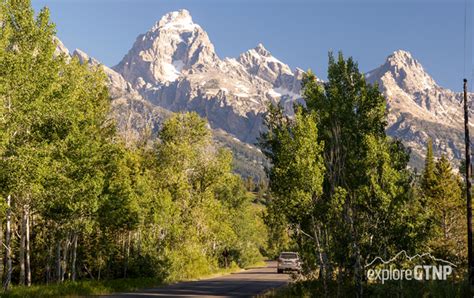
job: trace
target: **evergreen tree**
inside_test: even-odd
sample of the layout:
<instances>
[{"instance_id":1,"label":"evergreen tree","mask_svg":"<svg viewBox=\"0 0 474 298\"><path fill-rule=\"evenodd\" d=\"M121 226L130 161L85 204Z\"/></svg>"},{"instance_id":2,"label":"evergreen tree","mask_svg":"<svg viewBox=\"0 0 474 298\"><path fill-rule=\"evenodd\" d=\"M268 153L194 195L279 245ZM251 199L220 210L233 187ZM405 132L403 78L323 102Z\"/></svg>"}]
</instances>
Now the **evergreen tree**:
<instances>
[{"instance_id":1,"label":"evergreen tree","mask_svg":"<svg viewBox=\"0 0 474 298\"><path fill-rule=\"evenodd\" d=\"M464 223L465 215L465 211L463 207L462 193L461 186L462 182L459 176L453 172L451 165L448 159L444 155L436 162L434 171L435 179L429 189L431 197L428 203L432 210L432 214L434 222L434 234L430 244L437 256L447 259L457 263L464 261L465 257L465 239L466 231Z\"/></svg>"},{"instance_id":2,"label":"evergreen tree","mask_svg":"<svg viewBox=\"0 0 474 298\"><path fill-rule=\"evenodd\" d=\"M436 182L435 166L435 162L433 154L433 146L432 139L428 139L427 150L425 161L425 166L423 171L421 180L420 184L422 191L423 195L425 196L425 200L429 200L433 195L433 187Z\"/></svg>"}]
</instances>

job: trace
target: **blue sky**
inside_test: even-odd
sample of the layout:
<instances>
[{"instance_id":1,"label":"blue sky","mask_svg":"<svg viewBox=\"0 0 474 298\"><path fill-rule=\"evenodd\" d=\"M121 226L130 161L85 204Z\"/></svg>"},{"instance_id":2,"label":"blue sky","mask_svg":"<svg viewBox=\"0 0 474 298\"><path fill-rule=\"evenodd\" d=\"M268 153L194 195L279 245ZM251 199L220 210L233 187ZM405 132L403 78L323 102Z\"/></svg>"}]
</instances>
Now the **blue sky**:
<instances>
[{"instance_id":1,"label":"blue sky","mask_svg":"<svg viewBox=\"0 0 474 298\"><path fill-rule=\"evenodd\" d=\"M324 80L327 67L327 54L329 50L337 51L342 50L345 55L354 57L359 63L361 71L368 71L382 64L388 55L398 49L408 50L419 60L440 85L455 90L461 90L465 67L470 80L472 75L472 62L464 63L464 0L335 0L331 1L289 0L175 0L32 0L33 7L37 10L45 6L50 8L53 21L57 24L58 35L69 49L80 48L109 66L117 64L128 51L138 35L145 32L167 12L183 8L188 9L193 17L194 22L200 24L208 33L220 57L236 57L242 52L254 47L260 42L275 56L292 67L310 68ZM472 52L471 4L468 4L468 53Z\"/></svg>"}]
</instances>

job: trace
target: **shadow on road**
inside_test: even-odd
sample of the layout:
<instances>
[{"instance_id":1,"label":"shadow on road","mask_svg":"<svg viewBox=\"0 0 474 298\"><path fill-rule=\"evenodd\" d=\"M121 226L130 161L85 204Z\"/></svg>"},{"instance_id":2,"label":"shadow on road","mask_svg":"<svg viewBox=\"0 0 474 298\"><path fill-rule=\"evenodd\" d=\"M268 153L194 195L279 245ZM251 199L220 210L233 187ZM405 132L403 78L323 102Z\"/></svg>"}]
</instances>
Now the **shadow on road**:
<instances>
[{"instance_id":1,"label":"shadow on road","mask_svg":"<svg viewBox=\"0 0 474 298\"><path fill-rule=\"evenodd\" d=\"M186 297L194 296L205 297L234 297L238 296L243 297L249 297L257 295L270 289L280 287L286 285L290 279L288 274L277 274L276 269L276 263L270 260L266 267L254 268L237 273L205 280L185 282L182 282L161 288L147 289L131 293L121 293L108 296L109 297Z\"/></svg>"}]
</instances>

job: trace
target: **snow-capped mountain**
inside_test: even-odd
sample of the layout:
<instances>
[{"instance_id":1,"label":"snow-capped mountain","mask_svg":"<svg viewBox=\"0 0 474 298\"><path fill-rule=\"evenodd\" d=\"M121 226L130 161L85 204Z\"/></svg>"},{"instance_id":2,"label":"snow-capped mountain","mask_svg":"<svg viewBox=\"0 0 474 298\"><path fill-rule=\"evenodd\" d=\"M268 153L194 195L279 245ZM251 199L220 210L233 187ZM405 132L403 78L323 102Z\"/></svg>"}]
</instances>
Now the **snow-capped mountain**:
<instances>
[{"instance_id":1,"label":"snow-capped mountain","mask_svg":"<svg viewBox=\"0 0 474 298\"><path fill-rule=\"evenodd\" d=\"M130 51L124 58L115 68L119 72L136 87L140 89L149 88L171 82L175 81L186 72L194 68L202 70L214 67L219 61L217 56L206 32L198 25L193 23L192 18L188 11L182 10L169 13L153 26L146 34L138 36L137 40Z\"/></svg>"},{"instance_id":2,"label":"snow-capped mountain","mask_svg":"<svg viewBox=\"0 0 474 298\"><path fill-rule=\"evenodd\" d=\"M194 23L188 11L169 12L146 33L138 37L131 49L119 64L113 68L127 80L148 100L154 104L173 111L192 110L207 118L213 128L220 128L234 135L242 141L254 143L262 126L262 116L265 112L269 103L281 102L290 111L294 101L299 98L301 70L292 71L289 66L276 59L262 44L244 53L238 58L219 58L207 34L199 25Z\"/></svg>"},{"instance_id":3,"label":"snow-capped mountain","mask_svg":"<svg viewBox=\"0 0 474 298\"><path fill-rule=\"evenodd\" d=\"M387 131L389 135L402 139L407 146L412 149L412 164L422 166L422 160L425 155L428 139L432 138L434 148L437 155L444 154L449 158L455 160L461 159L464 146L462 94L440 87L424 69L420 63L408 52L400 50L388 56L384 64L366 74L367 80L371 83L378 83L380 89L388 100L388 126Z\"/></svg>"},{"instance_id":4,"label":"snow-capped mountain","mask_svg":"<svg viewBox=\"0 0 474 298\"><path fill-rule=\"evenodd\" d=\"M290 115L294 103L300 99L301 79L304 72L300 69L293 70L286 64L275 57L261 44L243 53L237 58L219 58L207 34L199 25L194 23L189 11L181 10L167 14L146 33L139 36L131 49L119 64L112 69L119 73L150 103L172 111L195 111L207 118L213 128L221 129L235 136L243 142L254 143L262 129L262 116L266 111L269 103L281 103ZM435 151L438 155L443 154L454 160L462 158L462 116L461 95L440 87L415 59L408 52L399 50L389 56L384 64L366 75L367 80L372 83L377 82L384 95L388 98L389 124L387 131L389 135L402 139L412 150L412 164L420 168L429 137L433 139Z\"/></svg>"},{"instance_id":5,"label":"snow-capped mountain","mask_svg":"<svg viewBox=\"0 0 474 298\"><path fill-rule=\"evenodd\" d=\"M104 66L104 71L108 77L114 115L118 122L120 131L132 141L140 137L145 128L157 129L163 119L172 112L195 111L207 118L214 130L216 139L224 145L238 150L245 157L262 159L261 153L252 145L262 130L262 117L266 112L269 103L281 103L290 115L294 102L300 100L301 80L304 72L300 69L293 70L286 64L275 57L261 44L243 53L237 58L221 58L217 55L208 35L198 24L194 23L189 11L181 10L166 14L146 33L138 37L130 50L119 64L112 69ZM390 55L382 65L366 74L366 81L377 84L388 100L388 134L402 140L412 151L412 166L422 167L428 139L432 138L436 155L445 154L456 163L462 158L463 142L463 125L462 96L438 85L417 60L408 52L400 50ZM78 57L83 63L94 64L100 63L77 49L72 55ZM57 52L69 53L58 39Z\"/></svg>"}]
</instances>

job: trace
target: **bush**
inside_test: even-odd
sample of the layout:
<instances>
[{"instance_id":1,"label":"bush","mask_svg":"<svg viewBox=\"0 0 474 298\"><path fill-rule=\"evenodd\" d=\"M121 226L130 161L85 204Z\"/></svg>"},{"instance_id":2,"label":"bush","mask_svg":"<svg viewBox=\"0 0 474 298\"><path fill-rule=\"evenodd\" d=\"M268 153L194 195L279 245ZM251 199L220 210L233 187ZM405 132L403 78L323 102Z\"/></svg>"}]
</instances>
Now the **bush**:
<instances>
[{"instance_id":1,"label":"bush","mask_svg":"<svg viewBox=\"0 0 474 298\"><path fill-rule=\"evenodd\" d=\"M384 284L367 284L364 288L364 297L434 297L472 297L467 281L461 281L457 282L451 281L413 281L407 281L387 282ZM287 287L271 291L261 296L264 297L321 297L324 292L323 283L318 280L307 280L292 283ZM355 289L354 285L347 283L338 286L337 282L331 280L328 284L329 297L355 297Z\"/></svg>"}]
</instances>

